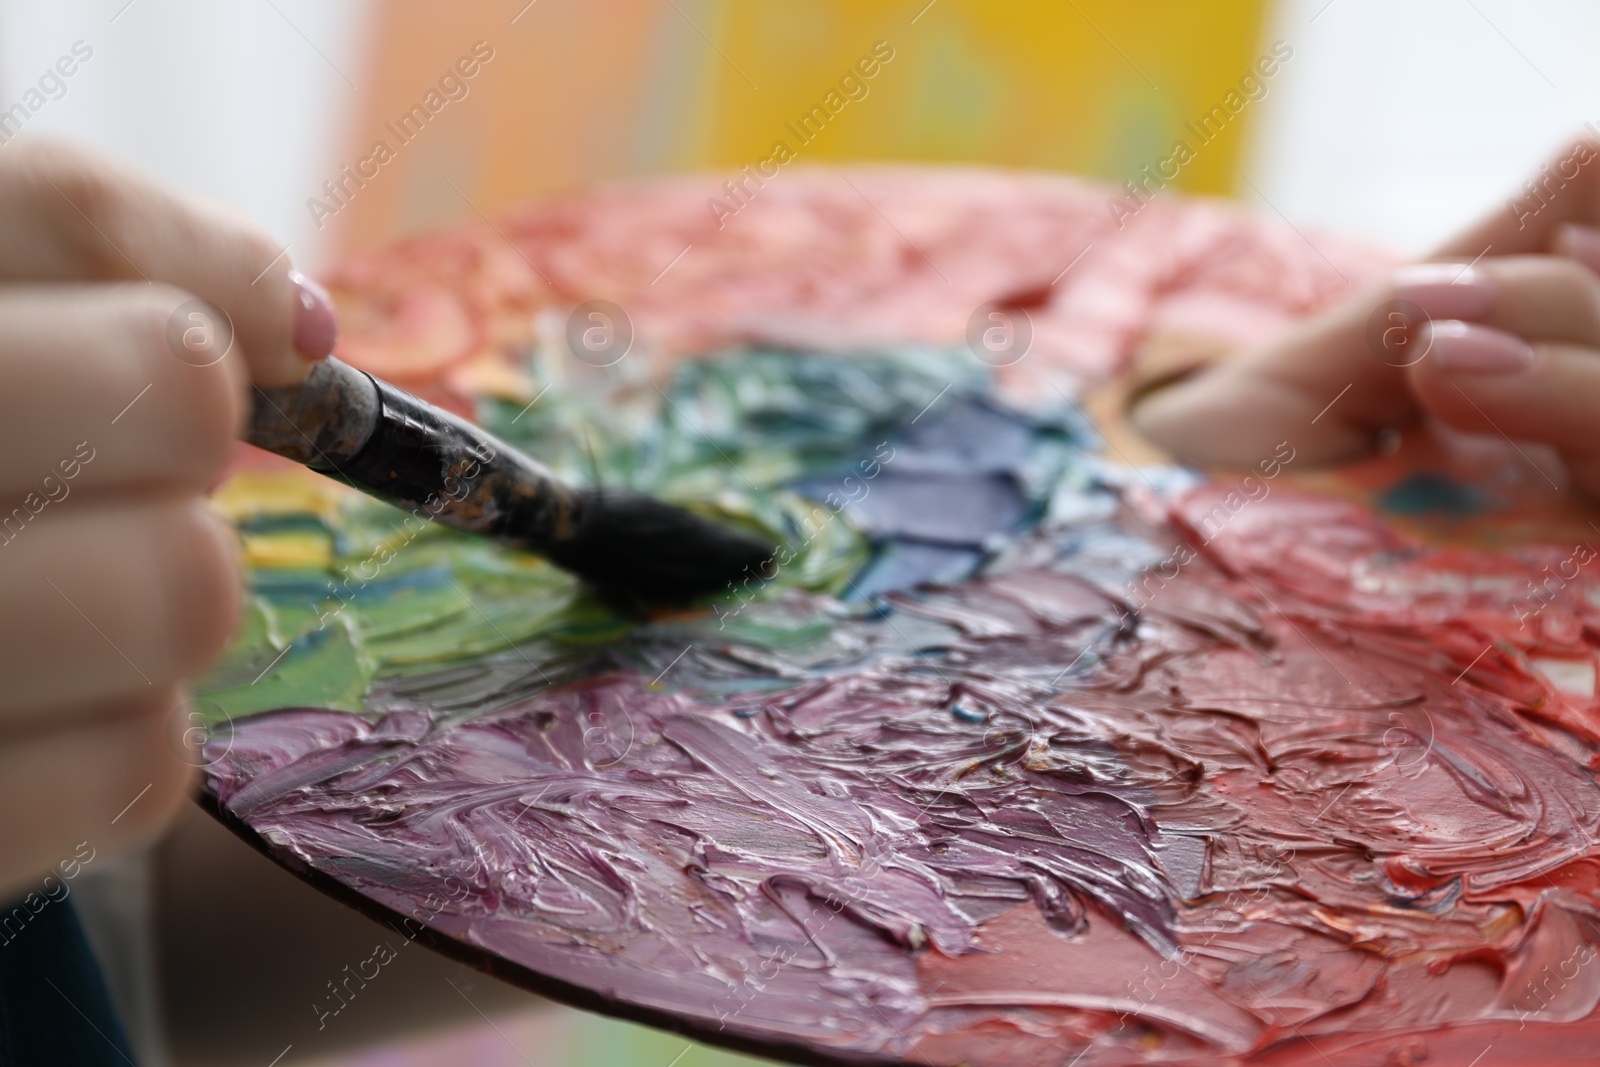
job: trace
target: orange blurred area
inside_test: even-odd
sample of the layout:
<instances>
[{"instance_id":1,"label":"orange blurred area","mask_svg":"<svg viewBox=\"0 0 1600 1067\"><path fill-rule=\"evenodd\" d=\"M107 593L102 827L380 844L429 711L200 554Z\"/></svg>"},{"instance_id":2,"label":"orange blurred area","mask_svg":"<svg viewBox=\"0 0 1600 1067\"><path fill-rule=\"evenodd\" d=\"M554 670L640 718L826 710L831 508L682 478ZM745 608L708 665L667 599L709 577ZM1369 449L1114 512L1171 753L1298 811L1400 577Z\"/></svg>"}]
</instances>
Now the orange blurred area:
<instances>
[{"instance_id":1,"label":"orange blurred area","mask_svg":"<svg viewBox=\"0 0 1600 1067\"><path fill-rule=\"evenodd\" d=\"M726 169L730 180L772 158L780 142L801 162L864 160L977 163L1068 171L1123 182L1170 159L1179 139L1195 150L1170 184L1191 193L1232 193L1255 103L1273 89L1256 66L1272 45L1263 39L1264 0L1199 5L1170 0L1134 5L1105 0L687 0L476 0L458 0L443 19L437 5L415 0L389 0L375 9L362 92L330 178L355 191L339 167L381 176L346 198L325 195L324 224L337 251L357 251L545 193L649 173Z\"/></svg>"}]
</instances>

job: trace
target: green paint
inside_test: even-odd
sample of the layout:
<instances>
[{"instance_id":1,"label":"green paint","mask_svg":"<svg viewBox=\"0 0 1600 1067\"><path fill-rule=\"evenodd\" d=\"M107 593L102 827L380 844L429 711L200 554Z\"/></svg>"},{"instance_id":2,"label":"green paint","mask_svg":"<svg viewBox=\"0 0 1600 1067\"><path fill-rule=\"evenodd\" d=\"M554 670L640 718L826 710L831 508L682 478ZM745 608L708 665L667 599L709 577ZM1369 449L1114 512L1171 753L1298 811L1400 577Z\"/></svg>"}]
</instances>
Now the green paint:
<instances>
[{"instance_id":1,"label":"green paint","mask_svg":"<svg viewBox=\"0 0 1600 1067\"><path fill-rule=\"evenodd\" d=\"M758 532L785 547L776 579L718 597L706 614L683 625L690 641L771 649L814 663L840 655L831 638L837 620L788 610L781 602L786 589L838 595L871 557L868 542L843 515L786 487L799 479L833 476L864 459L942 393L980 395L990 386L986 370L964 352L905 350L844 356L749 350L682 364L661 391L616 371L603 382L554 387L531 409L488 401L479 414L485 426L569 478L640 489ZM257 539L325 534L334 559L329 569L261 568L252 574L253 599L228 653L196 688L215 718L241 717L276 708L311 706L359 712L372 709L373 687L460 667L481 667L486 687L520 671L545 683L583 670L632 632L635 626L580 589L571 577L541 560L414 519L366 497L351 497L333 519L298 514L253 521L246 528ZM1041 452L1040 482L1060 476L1061 458ZM471 705L475 691L465 682L454 699ZM477 697L491 705L501 690L484 689ZM729 675L730 688L750 683Z\"/></svg>"}]
</instances>

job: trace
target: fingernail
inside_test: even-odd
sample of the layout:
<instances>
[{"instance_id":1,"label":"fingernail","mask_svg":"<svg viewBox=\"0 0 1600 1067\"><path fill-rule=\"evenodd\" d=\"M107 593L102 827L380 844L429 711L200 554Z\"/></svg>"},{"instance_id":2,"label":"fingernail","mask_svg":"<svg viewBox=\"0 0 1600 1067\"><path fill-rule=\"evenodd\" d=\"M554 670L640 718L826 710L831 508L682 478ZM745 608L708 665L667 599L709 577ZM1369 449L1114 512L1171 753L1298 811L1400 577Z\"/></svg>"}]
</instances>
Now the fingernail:
<instances>
[{"instance_id":1,"label":"fingernail","mask_svg":"<svg viewBox=\"0 0 1600 1067\"><path fill-rule=\"evenodd\" d=\"M1478 374L1503 374L1524 370L1532 363L1534 354L1530 346L1519 337L1501 330L1461 321L1434 321L1424 325L1422 337L1425 356L1446 370Z\"/></svg>"},{"instance_id":2,"label":"fingernail","mask_svg":"<svg viewBox=\"0 0 1600 1067\"><path fill-rule=\"evenodd\" d=\"M1431 319L1476 319L1486 316L1492 308L1495 293L1493 281L1481 271L1467 265L1451 263L1424 263L1402 267L1394 276L1395 298L1413 302Z\"/></svg>"},{"instance_id":3,"label":"fingernail","mask_svg":"<svg viewBox=\"0 0 1600 1067\"><path fill-rule=\"evenodd\" d=\"M1600 273L1600 229L1571 223L1567 223L1559 227L1553 241L1553 250L1559 255L1576 260L1592 270Z\"/></svg>"},{"instance_id":4,"label":"fingernail","mask_svg":"<svg viewBox=\"0 0 1600 1067\"><path fill-rule=\"evenodd\" d=\"M295 314L292 343L297 352L307 359L318 360L328 356L333 350L338 334L337 316L329 295L323 287L297 270L291 270L288 276L294 288Z\"/></svg>"}]
</instances>

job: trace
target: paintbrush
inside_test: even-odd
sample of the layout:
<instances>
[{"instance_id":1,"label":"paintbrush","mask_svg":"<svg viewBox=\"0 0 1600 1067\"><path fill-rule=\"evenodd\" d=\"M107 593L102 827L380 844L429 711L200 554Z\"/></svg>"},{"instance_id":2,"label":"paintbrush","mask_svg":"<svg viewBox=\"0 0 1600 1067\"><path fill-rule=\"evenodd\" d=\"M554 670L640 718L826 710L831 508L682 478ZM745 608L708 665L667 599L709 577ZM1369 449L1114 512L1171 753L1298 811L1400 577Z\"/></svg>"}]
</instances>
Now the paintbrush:
<instances>
[{"instance_id":1,"label":"paintbrush","mask_svg":"<svg viewBox=\"0 0 1600 1067\"><path fill-rule=\"evenodd\" d=\"M622 489L569 486L539 463L467 421L331 357L318 363L299 385L255 388L246 440L422 517L542 556L591 584L609 601L624 609L683 605L748 578L764 576L775 551L767 542L642 494Z\"/></svg>"}]
</instances>

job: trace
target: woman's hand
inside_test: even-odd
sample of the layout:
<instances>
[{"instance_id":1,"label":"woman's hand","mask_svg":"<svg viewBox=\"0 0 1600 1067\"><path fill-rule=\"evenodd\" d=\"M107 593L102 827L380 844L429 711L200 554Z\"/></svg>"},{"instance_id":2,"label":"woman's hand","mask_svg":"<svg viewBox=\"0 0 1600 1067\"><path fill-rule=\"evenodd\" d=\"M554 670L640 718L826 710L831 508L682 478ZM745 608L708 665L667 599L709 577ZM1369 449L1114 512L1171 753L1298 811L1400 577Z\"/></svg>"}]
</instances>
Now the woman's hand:
<instances>
[{"instance_id":1,"label":"woman's hand","mask_svg":"<svg viewBox=\"0 0 1600 1067\"><path fill-rule=\"evenodd\" d=\"M1135 426L1182 459L1219 464L1252 464L1285 439L1312 462L1348 459L1370 452L1382 430L1412 424L1427 414L1458 430L1549 444L1559 451L1575 486L1600 496L1600 143L1582 139L1541 170L1517 198L1441 248L1430 262L1403 267L1385 284L1361 291L1271 343L1145 397L1131 412Z\"/></svg>"},{"instance_id":2,"label":"woman's hand","mask_svg":"<svg viewBox=\"0 0 1600 1067\"><path fill-rule=\"evenodd\" d=\"M148 837L164 824L188 792L192 761L184 759L183 680L217 653L234 626L241 599L234 534L205 508L204 493L222 474L241 420L249 382L291 383L333 346L334 319L324 294L292 273L286 252L254 226L74 149L18 142L0 152L0 384L0 897L16 894L85 841L99 852Z\"/></svg>"}]
</instances>

